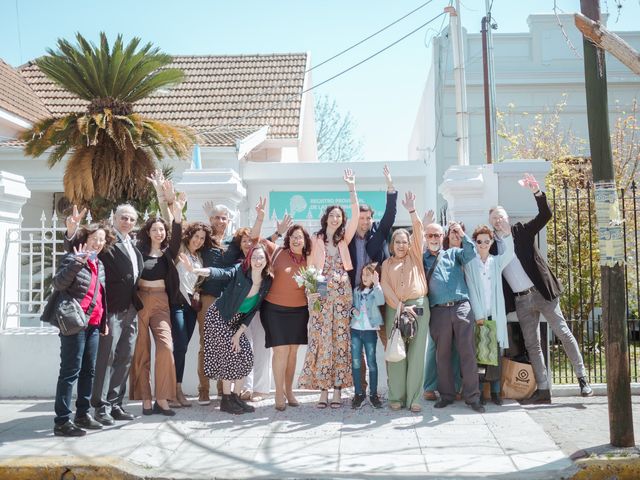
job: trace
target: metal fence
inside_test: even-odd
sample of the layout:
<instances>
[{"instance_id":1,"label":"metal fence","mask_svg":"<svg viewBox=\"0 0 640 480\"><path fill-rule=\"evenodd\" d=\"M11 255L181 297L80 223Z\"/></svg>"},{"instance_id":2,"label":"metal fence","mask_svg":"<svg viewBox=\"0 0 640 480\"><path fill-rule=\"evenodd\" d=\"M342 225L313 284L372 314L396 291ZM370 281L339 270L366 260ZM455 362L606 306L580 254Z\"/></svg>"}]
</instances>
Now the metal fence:
<instances>
[{"instance_id":1,"label":"metal fence","mask_svg":"<svg viewBox=\"0 0 640 480\"><path fill-rule=\"evenodd\" d=\"M17 244L20 260L20 269L18 278L6 279L3 288L18 288L18 302L8 302L4 305L6 322L21 327L37 327L42 326L39 317L50 289L53 275L61 257L64 253L64 225L58 225L59 220L54 211L49 223L43 211L41 218L41 226L37 228L23 228L9 229L6 234L5 243L5 259L12 246Z\"/></svg>"},{"instance_id":2,"label":"metal fence","mask_svg":"<svg viewBox=\"0 0 640 480\"><path fill-rule=\"evenodd\" d=\"M550 200L555 217L547 226L548 259L552 269L564 287L560 302L562 310L569 325L580 346L588 373L592 382L606 382L606 362L604 346L604 326L601 320L601 301L599 251L592 185L588 184L583 188L568 188L565 183L564 188L551 191ZM631 380L637 382L639 378L640 362L640 322L638 312L640 301L640 261L638 247L638 200L636 186L634 182L629 189L619 189L619 205L624 224L624 234L626 294L626 312ZM577 379L564 350L555 335L551 335L549 352L554 383L576 383Z\"/></svg>"}]
</instances>

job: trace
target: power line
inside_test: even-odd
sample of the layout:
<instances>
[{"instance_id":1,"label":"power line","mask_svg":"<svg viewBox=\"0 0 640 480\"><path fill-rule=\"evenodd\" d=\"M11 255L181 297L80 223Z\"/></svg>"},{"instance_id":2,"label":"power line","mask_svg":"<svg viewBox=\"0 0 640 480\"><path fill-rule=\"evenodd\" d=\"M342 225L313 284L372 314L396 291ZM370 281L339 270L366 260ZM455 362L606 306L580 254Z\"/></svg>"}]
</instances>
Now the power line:
<instances>
[{"instance_id":1,"label":"power line","mask_svg":"<svg viewBox=\"0 0 640 480\"><path fill-rule=\"evenodd\" d=\"M313 86L303 90L299 93L292 95L272 104L267 107L260 109L221 125L219 125L210 130L206 130L198 133L202 135L206 134L213 133L223 128L237 123L274 108L284 103L300 97L304 94L317 88L341 76L368 61L419 31L442 16L447 12L442 12L398 39L364 59L319 83Z\"/></svg>"},{"instance_id":2,"label":"power line","mask_svg":"<svg viewBox=\"0 0 640 480\"><path fill-rule=\"evenodd\" d=\"M406 14L352 45L335 54L329 58L312 67L305 70L304 75L330 62L364 43L395 25L420 10L434 1L435 0L428 0ZM242 101L242 103L238 103L218 113L220 114L228 112L232 108L237 108L242 106L251 101L266 95L272 92L278 88L286 85L287 81L282 81ZM199 120L210 118L208 117L201 117L187 124L191 126Z\"/></svg>"}]
</instances>

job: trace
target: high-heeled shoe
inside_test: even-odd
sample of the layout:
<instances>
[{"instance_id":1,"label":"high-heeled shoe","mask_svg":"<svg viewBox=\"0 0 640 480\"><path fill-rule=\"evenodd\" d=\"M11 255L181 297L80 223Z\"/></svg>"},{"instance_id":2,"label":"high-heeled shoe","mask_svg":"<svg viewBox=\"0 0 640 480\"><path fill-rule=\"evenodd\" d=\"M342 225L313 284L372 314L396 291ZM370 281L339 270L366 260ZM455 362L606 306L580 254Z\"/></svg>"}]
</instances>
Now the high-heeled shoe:
<instances>
[{"instance_id":1,"label":"high-heeled shoe","mask_svg":"<svg viewBox=\"0 0 640 480\"><path fill-rule=\"evenodd\" d=\"M276 394L275 403L275 409L278 411L284 411L286 410L287 402L286 396L285 396L283 401L282 402L278 402L278 398Z\"/></svg>"},{"instance_id":2,"label":"high-heeled shoe","mask_svg":"<svg viewBox=\"0 0 640 480\"><path fill-rule=\"evenodd\" d=\"M300 402L297 400L291 400L287 397L286 396L287 404L291 407L298 407L300 406Z\"/></svg>"},{"instance_id":3,"label":"high-heeled shoe","mask_svg":"<svg viewBox=\"0 0 640 480\"><path fill-rule=\"evenodd\" d=\"M148 416L152 415L154 413L153 406L150 408L145 408L143 403L142 413L143 415Z\"/></svg>"},{"instance_id":4,"label":"high-heeled shoe","mask_svg":"<svg viewBox=\"0 0 640 480\"><path fill-rule=\"evenodd\" d=\"M341 408L342 406L341 391L341 387L335 387L334 385L334 389L332 401L330 403L330 407L333 409ZM336 391L338 394L338 400L335 399Z\"/></svg>"},{"instance_id":5,"label":"high-heeled shoe","mask_svg":"<svg viewBox=\"0 0 640 480\"><path fill-rule=\"evenodd\" d=\"M157 414L161 414L165 416L175 416L176 412L173 410L169 408L168 409L164 409L159 405L157 401L155 401L153 406L152 413Z\"/></svg>"}]
</instances>

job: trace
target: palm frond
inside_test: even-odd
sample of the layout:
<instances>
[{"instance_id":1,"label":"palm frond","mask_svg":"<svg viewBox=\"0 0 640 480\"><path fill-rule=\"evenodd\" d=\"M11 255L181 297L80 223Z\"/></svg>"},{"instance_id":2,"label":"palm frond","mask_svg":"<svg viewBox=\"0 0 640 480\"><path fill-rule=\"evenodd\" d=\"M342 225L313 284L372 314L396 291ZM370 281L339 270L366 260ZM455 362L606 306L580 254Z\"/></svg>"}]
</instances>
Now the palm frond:
<instances>
[{"instance_id":1,"label":"palm frond","mask_svg":"<svg viewBox=\"0 0 640 480\"><path fill-rule=\"evenodd\" d=\"M76 148L70 159L67 163L63 179L63 183L66 197L73 203L83 204L86 199L92 198L95 192L92 171L93 159L96 151L96 147L91 146L87 147Z\"/></svg>"}]
</instances>

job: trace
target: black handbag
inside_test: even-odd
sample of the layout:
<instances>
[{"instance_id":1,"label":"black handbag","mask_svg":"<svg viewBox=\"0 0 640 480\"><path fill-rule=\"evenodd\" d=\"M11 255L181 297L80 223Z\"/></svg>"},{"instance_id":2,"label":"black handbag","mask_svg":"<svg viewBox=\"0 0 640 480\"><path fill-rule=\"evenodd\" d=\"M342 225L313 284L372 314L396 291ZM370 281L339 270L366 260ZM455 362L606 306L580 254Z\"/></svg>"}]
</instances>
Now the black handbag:
<instances>
[{"instance_id":1,"label":"black handbag","mask_svg":"<svg viewBox=\"0 0 640 480\"><path fill-rule=\"evenodd\" d=\"M417 321L417 317L414 312L410 309L401 304L399 304L397 312L397 325L403 339L407 341L415 337L417 330L418 326Z\"/></svg>"}]
</instances>

